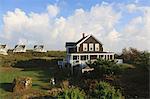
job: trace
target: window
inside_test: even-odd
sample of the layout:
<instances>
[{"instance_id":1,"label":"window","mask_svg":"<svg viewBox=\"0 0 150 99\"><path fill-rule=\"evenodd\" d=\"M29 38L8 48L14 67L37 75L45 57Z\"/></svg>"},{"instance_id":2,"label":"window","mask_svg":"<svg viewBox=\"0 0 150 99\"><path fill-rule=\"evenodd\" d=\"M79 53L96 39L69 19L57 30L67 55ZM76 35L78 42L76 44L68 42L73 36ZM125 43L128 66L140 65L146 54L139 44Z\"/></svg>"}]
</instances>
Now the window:
<instances>
[{"instance_id":1,"label":"window","mask_svg":"<svg viewBox=\"0 0 150 99\"><path fill-rule=\"evenodd\" d=\"M110 55L110 59L112 59L112 55Z\"/></svg>"},{"instance_id":2,"label":"window","mask_svg":"<svg viewBox=\"0 0 150 99\"><path fill-rule=\"evenodd\" d=\"M87 43L83 43L83 51L87 51Z\"/></svg>"},{"instance_id":3,"label":"window","mask_svg":"<svg viewBox=\"0 0 150 99\"><path fill-rule=\"evenodd\" d=\"M95 51L99 51L99 44L97 44L99 43L95 44Z\"/></svg>"},{"instance_id":4,"label":"window","mask_svg":"<svg viewBox=\"0 0 150 99\"><path fill-rule=\"evenodd\" d=\"M90 43L89 46L89 51L93 51L94 47L93 49L93 43Z\"/></svg>"},{"instance_id":5,"label":"window","mask_svg":"<svg viewBox=\"0 0 150 99\"><path fill-rule=\"evenodd\" d=\"M106 60L107 55L106 54L104 59Z\"/></svg>"},{"instance_id":6,"label":"window","mask_svg":"<svg viewBox=\"0 0 150 99\"><path fill-rule=\"evenodd\" d=\"M76 48L68 48L68 52L71 53L76 52Z\"/></svg>"},{"instance_id":7,"label":"window","mask_svg":"<svg viewBox=\"0 0 150 99\"><path fill-rule=\"evenodd\" d=\"M81 55L81 60L86 60L86 55Z\"/></svg>"},{"instance_id":8,"label":"window","mask_svg":"<svg viewBox=\"0 0 150 99\"><path fill-rule=\"evenodd\" d=\"M97 55L90 55L90 59L92 60L97 59Z\"/></svg>"},{"instance_id":9,"label":"window","mask_svg":"<svg viewBox=\"0 0 150 99\"><path fill-rule=\"evenodd\" d=\"M99 55L99 58L103 58L103 55Z\"/></svg>"},{"instance_id":10,"label":"window","mask_svg":"<svg viewBox=\"0 0 150 99\"><path fill-rule=\"evenodd\" d=\"M77 60L78 58L78 56L73 56L73 60Z\"/></svg>"}]
</instances>

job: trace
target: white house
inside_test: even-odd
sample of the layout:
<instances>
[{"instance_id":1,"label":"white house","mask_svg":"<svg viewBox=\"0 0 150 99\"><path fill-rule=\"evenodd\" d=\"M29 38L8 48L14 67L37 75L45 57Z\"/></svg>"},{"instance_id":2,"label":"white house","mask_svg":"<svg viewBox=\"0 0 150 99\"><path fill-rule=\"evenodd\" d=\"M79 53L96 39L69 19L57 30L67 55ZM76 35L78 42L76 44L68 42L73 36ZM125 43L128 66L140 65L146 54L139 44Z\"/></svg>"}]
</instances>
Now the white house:
<instances>
[{"instance_id":1,"label":"white house","mask_svg":"<svg viewBox=\"0 0 150 99\"><path fill-rule=\"evenodd\" d=\"M44 49L44 45L34 45L34 47L33 51L38 52L48 52Z\"/></svg>"},{"instance_id":2,"label":"white house","mask_svg":"<svg viewBox=\"0 0 150 99\"><path fill-rule=\"evenodd\" d=\"M8 52L8 50L6 45L0 45L0 54L4 55L8 55L7 50Z\"/></svg>"},{"instance_id":3,"label":"white house","mask_svg":"<svg viewBox=\"0 0 150 99\"><path fill-rule=\"evenodd\" d=\"M26 52L26 46L24 45L16 45L14 49L13 50L14 53L19 52Z\"/></svg>"},{"instance_id":4,"label":"white house","mask_svg":"<svg viewBox=\"0 0 150 99\"><path fill-rule=\"evenodd\" d=\"M67 54L66 59L67 63L71 64L72 67L78 65L79 65L83 68L85 65L86 67L86 62L90 61L88 60L94 61L98 58L100 58L108 60L114 60L114 54L116 53L112 52L109 52L103 51L103 44L96 38L92 35L87 35L86 37L83 33L83 36L79 41L75 42L66 42L66 48Z\"/></svg>"}]
</instances>

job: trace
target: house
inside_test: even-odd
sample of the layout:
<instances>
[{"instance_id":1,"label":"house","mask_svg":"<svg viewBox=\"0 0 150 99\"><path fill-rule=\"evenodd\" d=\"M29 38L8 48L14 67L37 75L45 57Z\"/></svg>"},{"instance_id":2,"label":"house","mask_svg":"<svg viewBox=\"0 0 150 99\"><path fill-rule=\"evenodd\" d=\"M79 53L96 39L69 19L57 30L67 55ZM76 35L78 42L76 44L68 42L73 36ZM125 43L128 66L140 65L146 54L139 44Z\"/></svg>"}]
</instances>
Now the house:
<instances>
[{"instance_id":1,"label":"house","mask_svg":"<svg viewBox=\"0 0 150 99\"><path fill-rule=\"evenodd\" d=\"M103 44L96 38L92 35L87 35L86 37L84 33L83 32L83 36L79 41L75 42L66 42L66 50L67 54L66 59L67 63L71 65L72 67L78 65L80 65L82 68L86 66L86 61L87 63L90 59L90 61L94 61L98 58L101 58L107 60L114 60L114 52L109 52L103 51Z\"/></svg>"},{"instance_id":2,"label":"house","mask_svg":"<svg viewBox=\"0 0 150 99\"><path fill-rule=\"evenodd\" d=\"M4 55L8 55L7 50L8 52L8 50L6 45L0 45L0 54Z\"/></svg>"},{"instance_id":3,"label":"house","mask_svg":"<svg viewBox=\"0 0 150 99\"><path fill-rule=\"evenodd\" d=\"M38 52L46 52L45 48L44 50L44 45L34 45L34 47L33 51Z\"/></svg>"},{"instance_id":4,"label":"house","mask_svg":"<svg viewBox=\"0 0 150 99\"><path fill-rule=\"evenodd\" d=\"M26 46L24 45L16 45L14 49L13 50L14 53L19 52L26 52Z\"/></svg>"}]
</instances>

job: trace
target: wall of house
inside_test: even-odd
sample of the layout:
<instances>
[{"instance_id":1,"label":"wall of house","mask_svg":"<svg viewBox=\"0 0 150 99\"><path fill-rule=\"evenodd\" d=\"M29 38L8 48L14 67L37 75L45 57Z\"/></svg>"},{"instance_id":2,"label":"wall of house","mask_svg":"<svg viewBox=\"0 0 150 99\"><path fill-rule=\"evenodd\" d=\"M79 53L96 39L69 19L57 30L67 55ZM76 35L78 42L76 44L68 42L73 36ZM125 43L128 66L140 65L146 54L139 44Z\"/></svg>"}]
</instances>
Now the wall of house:
<instances>
[{"instance_id":1,"label":"wall of house","mask_svg":"<svg viewBox=\"0 0 150 99\"><path fill-rule=\"evenodd\" d=\"M69 63L73 66L77 64L84 64L82 65L86 64L86 62L90 61L88 60L94 61L98 58L104 59L107 60L114 60L114 53L73 53L68 55L67 55L66 59L68 63Z\"/></svg>"},{"instance_id":2,"label":"wall of house","mask_svg":"<svg viewBox=\"0 0 150 99\"><path fill-rule=\"evenodd\" d=\"M88 50L85 52L92 52L90 51L89 51L89 44L92 43L93 43L94 47L93 53L94 52L103 52L103 48L101 43L100 43L91 36L91 37L86 40L81 44L80 43L79 52L84 52L83 49L83 43L87 43L87 46ZM95 51L95 44L99 43L97 44L99 44L99 51Z\"/></svg>"},{"instance_id":3,"label":"wall of house","mask_svg":"<svg viewBox=\"0 0 150 99\"><path fill-rule=\"evenodd\" d=\"M69 48L69 53L72 53L77 52L77 48L76 47L74 48Z\"/></svg>"}]
</instances>

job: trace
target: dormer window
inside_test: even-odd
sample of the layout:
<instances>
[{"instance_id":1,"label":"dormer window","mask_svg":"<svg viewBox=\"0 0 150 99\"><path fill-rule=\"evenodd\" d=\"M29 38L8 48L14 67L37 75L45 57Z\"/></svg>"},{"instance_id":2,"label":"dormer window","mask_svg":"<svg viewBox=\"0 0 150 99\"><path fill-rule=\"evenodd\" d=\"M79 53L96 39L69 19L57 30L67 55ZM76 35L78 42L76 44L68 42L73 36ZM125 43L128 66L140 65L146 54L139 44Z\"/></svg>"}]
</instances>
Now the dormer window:
<instances>
[{"instance_id":1,"label":"dormer window","mask_svg":"<svg viewBox=\"0 0 150 99\"><path fill-rule=\"evenodd\" d=\"M97 42L95 45L95 51L99 51L99 44Z\"/></svg>"},{"instance_id":2,"label":"dormer window","mask_svg":"<svg viewBox=\"0 0 150 99\"><path fill-rule=\"evenodd\" d=\"M93 51L94 50L93 43L89 43L89 51Z\"/></svg>"},{"instance_id":3,"label":"dormer window","mask_svg":"<svg viewBox=\"0 0 150 99\"><path fill-rule=\"evenodd\" d=\"M87 49L87 43L83 43L83 51L87 51L88 47Z\"/></svg>"}]
</instances>

